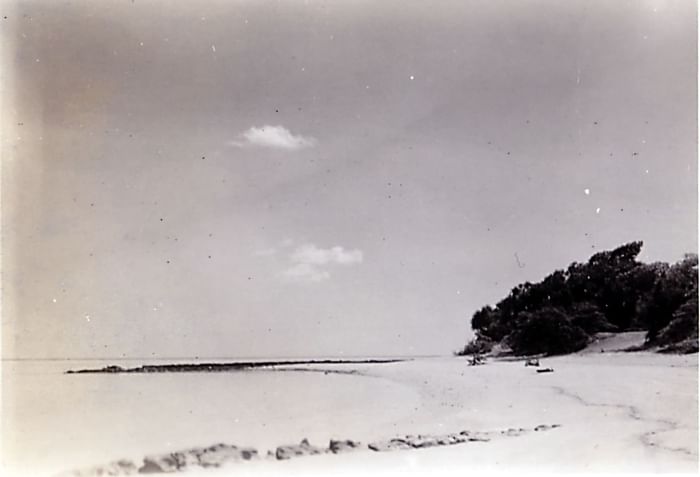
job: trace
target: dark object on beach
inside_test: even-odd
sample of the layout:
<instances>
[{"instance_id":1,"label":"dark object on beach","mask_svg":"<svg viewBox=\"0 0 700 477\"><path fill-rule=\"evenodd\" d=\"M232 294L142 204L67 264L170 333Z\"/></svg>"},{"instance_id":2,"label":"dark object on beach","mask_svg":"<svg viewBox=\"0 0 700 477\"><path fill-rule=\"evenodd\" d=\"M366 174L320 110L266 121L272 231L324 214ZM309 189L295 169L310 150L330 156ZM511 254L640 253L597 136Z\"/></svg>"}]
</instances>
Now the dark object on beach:
<instances>
[{"instance_id":1,"label":"dark object on beach","mask_svg":"<svg viewBox=\"0 0 700 477\"><path fill-rule=\"evenodd\" d=\"M325 450L311 445L306 438L301 441L299 445L295 445L281 446L277 447L275 454L277 460L286 460L295 457L321 454L325 452Z\"/></svg>"},{"instance_id":2,"label":"dark object on beach","mask_svg":"<svg viewBox=\"0 0 700 477\"><path fill-rule=\"evenodd\" d=\"M538 373L549 373L554 372L554 369L552 368L542 368L544 369L539 369L535 371Z\"/></svg>"},{"instance_id":3,"label":"dark object on beach","mask_svg":"<svg viewBox=\"0 0 700 477\"><path fill-rule=\"evenodd\" d=\"M486 359L479 355L474 354L472 357L469 361L469 365L471 366L482 365L486 364Z\"/></svg>"},{"instance_id":4,"label":"dark object on beach","mask_svg":"<svg viewBox=\"0 0 700 477\"><path fill-rule=\"evenodd\" d=\"M537 358L533 358L535 359L528 359L525 361L525 365L526 367L531 366L539 367L540 365L539 359Z\"/></svg>"}]
</instances>

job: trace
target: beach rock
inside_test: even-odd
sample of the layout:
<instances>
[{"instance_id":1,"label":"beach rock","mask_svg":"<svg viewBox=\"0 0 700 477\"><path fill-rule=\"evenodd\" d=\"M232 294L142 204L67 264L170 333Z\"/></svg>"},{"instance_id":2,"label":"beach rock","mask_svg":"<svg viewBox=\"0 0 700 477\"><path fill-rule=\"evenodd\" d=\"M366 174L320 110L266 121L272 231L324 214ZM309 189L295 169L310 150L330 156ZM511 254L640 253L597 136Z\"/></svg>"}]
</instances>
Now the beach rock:
<instances>
[{"instance_id":1,"label":"beach rock","mask_svg":"<svg viewBox=\"0 0 700 477\"><path fill-rule=\"evenodd\" d=\"M328 450L334 454L343 452L352 451L360 448L361 444L360 442L349 440L330 440Z\"/></svg>"},{"instance_id":2,"label":"beach rock","mask_svg":"<svg viewBox=\"0 0 700 477\"><path fill-rule=\"evenodd\" d=\"M394 438L386 441L379 441L368 444L368 449L379 452L406 449L411 449L412 447L406 440L398 438Z\"/></svg>"},{"instance_id":3,"label":"beach rock","mask_svg":"<svg viewBox=\"0 0 700 477\"><path fill-rule=\"evenodd\" d=\"M193 467L208 468L216 468L230 462L248 461L259 457L257 449L248 447L240 448L236 446L221 443L208 447L199 447L177 452L145 457L141 468L129 460L122 460L101 466L61 474L62 477L87 477L116 476L155 473L171 473L186 470ZM445 446L471 442L488 442L493 437L503 437L520 436L533 430L537 432L545 431L561 427L561 424L540 424L533 428L510 428L499 431L472 431L466 430L456 433L433 435L410 435L369 443L366 448L377 452ZM278 446L275 451L267 451L268 459L285 460L295 457L323 454L328 452L335 454L357 450L363 447L360 442L351 440L330 440L327 449L312 446L306 438L297 445Z\"/></svg>"},{"instance_id":4,"label":"beach rock","mask_svg":"<svg viewBox=\"0 0 700 477\"><path fill-rule=\"evenodd\" d=\"M448 445L451 445L463 443L468 441L468 437L460 433L452 433L454 434L449 434L445 436L445 440L446 440Z\"/></svg>"},{"instance_id":5,"label":"beach rock","mask_svg":"<svg viewBox=\"0 0 700 477\"><path fill-rule=\"evenodd\" d=\"M168 454L153 456L149 456L145 457L141 468L139 468L139 473L143 474L156 473L167 473L180 471L192 465L197 465L198 460L195 455L191 454L189 450L184 452L175 452Z\"/></svg>"},{"instance_id":6,"label":"beach rock","mask_svg":"<svg viewBox=\"0 0 700 477\"><path fill-rule=\"evenodd\" d=\"M258 453L256 449L248 447L244 448L240 448L224 444L219 444L201 450L198 456L198 465L202 467L218 467L231 461L250 460L258 458Z\"/></svg>"},{"instance_id":7,"label":"beach rock","mask_svg":"<svg viewBox=\"0 0 700 477\"><path fill-rule=\"evenodd\" d=\"M434 442L435 445L440 446L445 446L457 444L467 442L468 438L459 434L448 434L444 435L431 436L428 440L429 441L427 446L430 446L430 442Z\"/></svg>"},{"instance_id":8,"label":"beach rock","mask_svg":"<svg viewBox=\"0 0 700 477\"><path fill-rule=\"evenodd\" d=\"M552 368L545 368L543 369L539 369L535 371L538 373L549 373L554 372L554 369Z\"/></svg>"},{"instance_id":9,"label":"beach rock","mask_svg":"<svg viewBox=\"0 0 700 477\"><path fill-rule=\"evenodd\" d=\"M490 441L490 437L486 433L482 432L474 432L466 430L459 433L459 434L465 437L468 442L486 442Z\"/></svg>"},{"instance_id":10,"label":"beach rock","mask_svg":"<svg viewBox=\"0 0 700 477\"><path fill-rule=\"evenodd\" d=\"M160 455L144 457L143 464L137 471L142 474L155 473L168 473L180 471L190 467L202 467L206 468L219 467L225 463L246 460L250 460L258 457L257 449L251 448L239 448L236 446L224 444L216 444L212 446L204 448L194 448L187 450Z\"/></svg>"},{"instance_id":11,"label":"beach rock","mask_svg":"<svg viewBox=\"0 0 700 477\"><path fill-rule=\"evenodd\" d=\"M523 428L510 428L508 429L500 432L502 434L509 437L519 436L527 432L528 432L528 430Z\"/></svg>"},{"instance_id":12,"label":"beach rock","mask_svg":"<svg viewBox=\"0 0 700 477\"><path fill-rule=\"evenodd\" d=\"M419 435L415 436L411 435L407 435L402 439L412 448L431 447L437 445L433 438L429 436L423 436Z\"/></svg>"},{"instance_id":13,"label":"beach rock","mask_svg":"<svg viewBox=\"0 0 700 477\"><path fill-rule=\"evenodd\" d=\"M415 449L453 445L472 441L485 442L491 440L481 434L474 434L468 431L461 431L463 432L440 435L410 435L400 438L396 438L386 441L377 441L369 444L368 448L374 451L386 451L406 449Z\"/></svg>"},{"instance_id":14,"label":"beach rock","mask_svg":"<svg viewBox=\"0 0 700 477\"><path fill-rule=\"evenodd\" d=\"M543 424L535 427L534 429L536 432L549 430L557 428L562 426L559 424L555 424L549 425Z\"/></svg>"},{"instance_id":15,"label":"beach rock","mask_svg":"<svg viewBox=\"0 0 700 477\"><path fill-rule=\"evenodd\" d=\"M425 448L437 446L441 445L437 437L431 436L420 436L406 436L406 441L411 447L416 448Z\"/></svg>"},{"instance_id":16,"label":"beach rock","mask_svg":"<svg viewBox=\"0 0 700 477\"><path fill-rule=\"evenodd\" d=\"M313 455L325 453L325 450L311 445L307 439L303 439L299 445L295 445L281 446L277 447L275 454L277 460L286 460L294 457L298 457L308 455Z\"/></svg>"}]
</instances>

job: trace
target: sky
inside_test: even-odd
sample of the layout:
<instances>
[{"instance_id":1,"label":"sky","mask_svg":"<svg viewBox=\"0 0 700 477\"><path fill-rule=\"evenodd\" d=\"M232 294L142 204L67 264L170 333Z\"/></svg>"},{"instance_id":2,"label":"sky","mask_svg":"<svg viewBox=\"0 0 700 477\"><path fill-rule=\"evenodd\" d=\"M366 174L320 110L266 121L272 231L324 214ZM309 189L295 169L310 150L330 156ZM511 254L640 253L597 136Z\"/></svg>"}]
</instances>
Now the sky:
<instances>
[{"instance_id":1,"label":"sky","mask_svg":"<svg viewBox=\"0 0 700 477\"><path fill-rule=\"evenodd\" d=\"M697 249L697 7L694 1L330 1L23 1L2 3L2 354L4 358L270 357L450 354L471 338L471 313L504 297L517 283L539 280L554 270L630 241L644 240L641 260L674 262Z\"/></svg>"}]
</instances>

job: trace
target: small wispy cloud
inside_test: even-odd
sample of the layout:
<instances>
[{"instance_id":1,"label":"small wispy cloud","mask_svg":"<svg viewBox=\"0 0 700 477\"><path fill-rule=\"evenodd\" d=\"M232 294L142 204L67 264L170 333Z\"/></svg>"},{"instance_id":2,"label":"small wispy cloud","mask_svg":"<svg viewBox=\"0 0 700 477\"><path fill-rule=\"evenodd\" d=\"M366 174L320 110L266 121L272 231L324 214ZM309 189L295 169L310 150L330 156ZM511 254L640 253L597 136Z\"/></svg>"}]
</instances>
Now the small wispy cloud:
<instances>
[{"instance_id":1,"label":"small wispy cloud","mask_svg":"<svg viewBox=\"0 0 700 477\"><path fill-rule=\"evenodd\" d=\"M299 247L291 254L290 258L293 262L302 263L319 266L331 264L348 265L362 262L363 258L363 253L359 250L345 250L341 245L326 249L320 248L313 244L306 244Z\"/></svg>"},{"instance_id":2,"label":"small wispy cloud","mask_svg":"<svg viewBox=\"0 0 700 477\"><path fill-rule=\"evenodd\" d=\"M309 243L297 247L289 256L290 266L280 274L286 278L295 281L318 282L329 279L331 275L329 269L334 266L349 266L358 264L363 262L363 252L359 250L347 250L341 246L336 246L329 248L321 248Z\"/></svg>"},{"instance_id":3,"label":"small wispy cloud","mask_svg":"<svg viewBox=\"0 0 700 477\"><path fill-rule=\"evenodd\" d=\"M238 139L230 142L229 144L236 147L260 147L290 150L295 150L314 147L317 143L316 139L310 136L294 135L286 128L280 125L276 126L265 125L261 127L252 127L240 134Z\"/></svg>"},{"instance_id":4,"label":"small wispy cloud","mask_svg":"<svg viewBox=\"0 0 700 477\"><path fill-rule=\"evenodd\" d=\"M330 278L330 274L328 271L312 265L304 263L299 263L282 272L282 276L293 281L319 282Z\"/></svg>"}]
</instances>

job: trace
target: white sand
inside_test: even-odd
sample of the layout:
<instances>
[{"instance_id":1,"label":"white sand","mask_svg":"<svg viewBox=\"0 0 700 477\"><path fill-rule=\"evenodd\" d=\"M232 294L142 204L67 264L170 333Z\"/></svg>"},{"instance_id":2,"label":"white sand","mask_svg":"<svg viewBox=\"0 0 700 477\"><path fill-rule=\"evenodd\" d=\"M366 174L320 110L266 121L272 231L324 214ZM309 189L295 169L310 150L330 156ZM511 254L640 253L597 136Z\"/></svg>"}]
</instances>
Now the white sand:
<instances>
[{"instance_id":1,"label":"white sand","mask_svg":"<svg viewBox=\"0 0 700 477\"><path fill-rule=\"evenodd\" d=\"M494 362L478 367L467 367L462 359L450 358L410 362L367 369L367 373L407 385L420 395L418 409L390 427L376 427L376 436L392 437L396 434L449 432L464 429L484 430L534 426L547 423L563 424L560 429L479 443L469 443L447 447L380 453L361 451L350 454L302 457L291 461L248 463L235 466L236 474L251 475L261 472L274 474L377 473L425 472L432 471L457 475L466 468L477 468L481 471L620 472L697 472L698 465L697 355L674 356L645 353L592 353L542 360L542 365L554 367L555 373L541 374L519 362ZM226 468L202 475L228 475ZM335 437L360 437L349 432ZM379 416L366 415L370 421Z\"/></svg>"},{"instance_id":2,"label":"white sand","mask_svg":"<svg viewBox=\"0 0 700 477\"><path fill-rule=\"evenodd\" d=\"M346 366L363 374L352 376L311 372L284 372L149 375L137 376L83 376L72 382L70 395L52 403L50 393L17 400L23 381L15 383L15 403L3 403L3 475L40 475L96 464L222 442L258 448L261 453L280 445L298 443L304 436L317 446L327 446L329 438L350 439L366 442L408 434L434 434L472 430L494 430L560 423L561 429L439 448L377 453L365 449L348 454L301 457L288 461L243 462L218 469L186 474L231 475L392 472L437 470L458 472L466 467L495 470L692 472L698 469L697 355L682 356L645 353L604 353L596 352L542 360L542 366L554 367L555 373L540 374L520 361L491 361L485 366L469 367L464 358L423 359L393 364ZM244 386L255 375L255 386Z\"/></svg>"}]
</instances>

